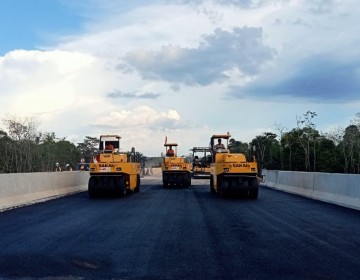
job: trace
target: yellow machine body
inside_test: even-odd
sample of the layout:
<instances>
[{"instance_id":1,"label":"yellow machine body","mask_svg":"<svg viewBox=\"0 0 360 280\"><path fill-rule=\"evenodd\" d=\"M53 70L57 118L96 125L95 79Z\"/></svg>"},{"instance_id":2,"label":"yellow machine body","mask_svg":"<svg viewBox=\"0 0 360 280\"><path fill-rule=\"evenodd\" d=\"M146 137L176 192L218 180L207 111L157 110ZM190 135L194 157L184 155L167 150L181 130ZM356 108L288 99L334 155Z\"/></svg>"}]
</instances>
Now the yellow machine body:
<instances>
[{"instance_id":1,"label":"yellow machine body","mask_svg":"<svg viewBox=\"0 0 360 280\"><path fill-rule=\"evenodd\" d=\"M170 187L189 187L191 184L191 167L190 163L186 161L185 157L177 157L177 151L178 143L166 143L164 144L166 151L164 158L163 156L162 167L162 173L163 185L165 188ZM173 147L175 148L174 155L168 155L168 150Z\"/></svg>"},{"instance_id":2,"label":"yellow machine body","mask_svg":"<svg viewBox=\"0 0 360 280\"><path fill-rule=\"evenodd\" d=\"M119 196L123 196L128 192L135 192L140 191L140 165L138 162L134 162L135 158L123 153L119 153L120 147L120 136L114 135L102 135L100 138L99 152L98 154L89 165L89 170L90 176L88 185L88 189L90 197L93 197L100 193L111 193ZM113 149L109 150L105 148L108 143L113 144Z\"/></svg>"},{"instance_id":3,"label":"yellow machine body","mask_svg":"<svg viewBox=\"0 0 360 280\"><path fill-rule=\"evenodd\" d=\"M255 199L258 197L258 165L254 157L251 162L247 160L245 155L241 153L230 153L228 146L228 139L230 138L230 134L224 134L220 135L214 135L210 138L213 145L215 139L223 139L227 140L227 144L224 149L213 149L212 162L210 166L210 190L214 193L218 193L223 196L234 194L241 194L250 198Z\"/></svg>"}]
</instances>

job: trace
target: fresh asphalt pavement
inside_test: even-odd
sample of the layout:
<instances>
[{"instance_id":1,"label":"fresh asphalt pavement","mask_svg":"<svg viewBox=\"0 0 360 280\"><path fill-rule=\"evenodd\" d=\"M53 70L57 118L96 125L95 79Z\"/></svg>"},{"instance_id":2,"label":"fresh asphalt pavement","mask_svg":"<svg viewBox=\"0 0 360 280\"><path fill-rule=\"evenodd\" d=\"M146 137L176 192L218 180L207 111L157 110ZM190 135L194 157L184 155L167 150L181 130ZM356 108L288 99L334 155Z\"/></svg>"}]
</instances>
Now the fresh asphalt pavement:
<instances>
[{"instance_id":1,"label":"fresh asphalt pavement","mask_svg":"<svg viewBox=\"0 0 360 280\"><path fill-rule=\"evenodd\" d=\"M89 199L87 192L7 211L0 213L0 279L26 278L67 279L360 279L360 211L345 208L261 187L258 199L222 198L210 193L208 179L192 179L192 186L187 189L163 189L160 175L142 178L140 193L130 194L123 198L105 198Z\"/></svg>"}]
</instances>

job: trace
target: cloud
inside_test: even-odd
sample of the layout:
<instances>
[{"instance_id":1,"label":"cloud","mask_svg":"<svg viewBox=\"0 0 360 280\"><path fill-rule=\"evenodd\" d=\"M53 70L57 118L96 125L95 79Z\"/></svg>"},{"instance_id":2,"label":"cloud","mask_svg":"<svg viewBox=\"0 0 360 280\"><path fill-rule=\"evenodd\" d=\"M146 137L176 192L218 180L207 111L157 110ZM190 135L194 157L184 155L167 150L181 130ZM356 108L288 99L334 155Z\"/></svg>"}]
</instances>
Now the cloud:
<instances>
[{"instance_id":1,"label":"cloud","mask_svg":"<svg viewBox=\"0 0 360 280\"><path fill-rule=\"evenodd\" d=\"M264 45L262 41L262 30L259 28L242 27L244 28L234 28L231 33L217 28L212 35L203 36L203 41L197 49L183 48L179 46L170 45L162 47L160 51L150 51L142 50L132 51L127 54L124 59L131 67L135 68L144 79L160 79L176 83L183 83L189 85L207 85L216 82L221 82L227 79L226 71L237 69L245 75L254 75L258 74L262 66L274 57L274 50L269 47Z\"/></svg>"},{"instance_id":2,"label":"cloud","mask_svg":"<svg viewBox=\"0 0 360 280\"><path fill-rule=\"evenodd\" d=\"M179 134L179 131L183 131L186 126L181 115L177 109L167 109L162 111L148 105L126 106L113 105L109 106L106 102L89 106L84 105L76 110L70 107L63 109L50 119L43 119L41 122L41 131L55 131L57 136L66 136L67 139L75 143L81 143L86 136L98 137L103 134L117 134L123 137L124 142L124 150L130 149L131 146L135 146L137 150L141 151L147 155L159 155L162 149L163 138L166 134L171 135ZM157 143L154 145L149 145L149 143Z\"/></svg>"},{"instance_id":3,"label":"cloud","mask_svg":"<svg viewBox=\"0 0 360 280\"><path fill-rule=\"evenodd\" d=\"M82 28L66 36L51 39L59 44L43 46L43 51L12 51L0 58L0 102L4 112L20 112L27 116L37 115L43 129L80 141L87 135L97 137L102 134L115 133L124 137L125 147L135 146L139 150L149 155L161 154L165 134L172 141L178 142L185 152L194 145L206 145L211 134L229 131L236 139L250 141L253 137L271 129L274 122L283 123L291 128L295 122L295 116L309 110L316 111L329 126L346 120L359 110L356 93L359 89L358 51L359 39L357 26L359 7L354 1L326 0L204 0L174 1L158 0L152 1L90 0L85 4L80 1L60 0L71 6L73 12L82 15Z\"/></svg>"},{"instance_id":4,"label":"cloud","mask_svg":"<svg viewBox=\"0 0 360 280\"><path fill-rule=\"evenodd\" d=\"M159 94L158 94L150 92L137 92L137 91L125 93L118 90L115 90L105 95L109 98L117 99L118 98L130 98L149 99L155 99L159 97L161 95Z\"/></svg>"},{"instance_id":5,"label":"cloud","mask_svg":"<svg viewBox=\"0 0 360 280\"><path fill-rule=\"evenodd\" d=\"M24 113L57 110L78 102L88 93L88 76L97 76L100 66L96 58L90 55L78 52L62 51L58 50L52 51L35 51L15 50L0 58L0 92L1 102L5 110L20 111ZM96 80L93 80L93 86L97 84ZM11 99L6 97L11 95Z\"/></svg>"},{"instance_id":6,"label":"cloud","mask_svg":"<svg viewBox=\"0 0 360 280\"><path fill-rule=\"evenodd\" d=\"M1 81L12 81L16 82L23 81L29 81L36 77L40 77L44 80L47 80L49 76L52 77L56 76L57 77L73 73L93 64L96 58L90 55L74 51L63 51L59 50L49 51L41 51L35 50L31 51L23 50L15 50L8 53L4 56L0 58L0 70L2 75L0 77ZM44 74L48 74L45 77Z\"/></svg>"},{"instance_id":7,"label":"cloud","mask_svg":"<svg viewBox=\"0 0 360 280\"><path fill-rule=\"evenodd\" d=\"M124 3L124 1L94 0L91 6L95 4L95 8L88 9L90 20L86 23L85 32L76 36L71 36L59 38L58 43L55 47L68 50L76 49L98 55L110 57L114 59L121 56L123 52L131 51L141 46L149 50L157 50L159 46L168 44L192 46L198 44L200 34L213 31L213 27L209 22L209 18L205 14L198 11L187 5L178 5L164 1L152 1L146 4L143 0L141 5L133 5L133 0L131 3ZM99 10L101 15L101 19L98 19ZM195 23L198 28L193 28Z\"/></svg>"},{"instance_id":8,"label":"cloud","mask_svg":"<svg viewBox=\"0 0 360 280\"><path fill-rule=\"evenodd\" d=\"M105 127L118 129L119 125L123 128L137 127L137 129L144 127L151 128L155 128L158 130L165 130L171 128L176 129L178 123L180 123L181 118L179 113L175 109L170 109L166 112L158 111L146 105L134 107L132 110L128 109L113 111L108 114L98 117L97 117L95 121L89 124L92 126L103 128Z\"/></svg>"},{"instance_id":9,"label":"cloud","mask_svg":"<svg viewBox=\"0 0 360 280\"><path fill-rule=\"evenodd\" d=\"M345 103L360 100L359 91L360 93L360 60L350 60L338 59L328 54L318 54L303 59L299 61L293 66L292 71L285 76L277 75L264 76L242 88L233 88L229 94L232 96L244 98L244 96L269 97L274 98L278 97L293 98L302 98L313 102L334 103Z\"/></svg>"},{"instance_id":10,"label":"cloud","mask_svg":"<svg viewBox=\"0 0 360 280\"><path fill-rule=\"evenodd\" d=\"M336 0L308 0L308 2L307 3L309 8L308 9L311 13L318 14L327 14L331 13L335 8L336 10Z\"/></svg>"},{"instance_id":11,"label":"cloud","mask_svg":"<svg viewBox=\"0 0 360 280\"><path fill-rule=\"evenodd\" d=\"M290 0L213 0L214 3L226 6L232 5L243 9L252 9L257 8L268 5L275 4L281 4L292 1ZM209 1L203 0L179 0L179 2L190 4L193 4L202 5Z\"/></svg>"}]
</instances>

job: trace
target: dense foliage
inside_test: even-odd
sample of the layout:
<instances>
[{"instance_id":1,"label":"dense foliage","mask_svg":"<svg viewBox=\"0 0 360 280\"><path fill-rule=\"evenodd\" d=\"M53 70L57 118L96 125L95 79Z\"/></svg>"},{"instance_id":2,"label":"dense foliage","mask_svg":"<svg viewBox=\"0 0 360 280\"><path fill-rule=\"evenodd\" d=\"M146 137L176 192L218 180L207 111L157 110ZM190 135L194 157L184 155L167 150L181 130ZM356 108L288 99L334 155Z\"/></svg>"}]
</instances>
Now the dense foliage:
<instances>
[{"instance_id":1,"label":"dense foliage","mask_svg":"<svg viewBox=\"0 0 360 280\"><path fill-rule=\"evenodd\" d=\"M8 132L4 130L0 130L0 162L0 173L13 173L40 172L55 171L57 162L62 170L67 170L66 166L76 169L82 158L87 162L89 162L98 149L98 138L86 136L83 143L78 143L77 146L64 138L57 138L55 133L41 133L37 131L38 124L32 119L27 118L23 119L13 117L3 121ZM138 152L127 152L129 156L138 161L144 161L144 156Z\"/></svg>"},{"instance_id":2,"label":"dense foliage","mask_svg":"<svg viewBox=\"0 0 360 280\"><path fill-rule=\"evenodd\" d=\"M360 115L358 115L346 129L337 129L325 134L320 133L315 127L313 120L316 116L316 113L309 111L297 120L297 126L289 131L285 131L284 129L277 125L278 135L271 132L266 132L255 138L248 144L237 141L234 139L230 139L230 148L232 152L242 151L248 156L256 156L260 168L265 168L271 170L307 171L335 173L360 173Z\"/></svg>"},{"instance_id":3,"label":"dense foliage","mask_svg":"<svg viewBox=\"0 0 360 280\"><path fill-rule=\"evenodd\" d=\"M245 153L249 158L255 156L261 168L277 170L306 171L337 173L360 173L360 114L356 116L349 126L344 129L338 128L328 133L323 134L317 130L314 121L317 113L309 111L297 119L297 126L288 131L276 124L276 128L279 133L267 132L255 137L250 143L245 143L233 138L229 141L230 152ZM88 163L97 151L98 143L98 138L86 136L83 142L75 145L64 138L57 138L55 133L41 133L37 131L38 124L32 119L18 119L13 117L3 121L6 129L0 131L0 173L41 172L54 171L57 161L64 169L67 164L75 168L82 158ZM141 153L133 151L127 152L129 157L133 156L138 161L144 164L158 165L158 159L148 158Z\"/></svg>"}]
</instances>

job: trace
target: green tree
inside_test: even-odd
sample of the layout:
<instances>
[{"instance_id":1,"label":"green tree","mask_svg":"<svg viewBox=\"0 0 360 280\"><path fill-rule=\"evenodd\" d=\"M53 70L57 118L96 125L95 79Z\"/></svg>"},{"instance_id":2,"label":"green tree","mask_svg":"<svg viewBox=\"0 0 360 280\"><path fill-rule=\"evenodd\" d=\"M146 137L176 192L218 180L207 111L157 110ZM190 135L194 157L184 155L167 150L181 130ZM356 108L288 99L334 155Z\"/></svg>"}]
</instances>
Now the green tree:
<instances>
[{"instance_id":1,"label":"green tree","mask_svg":"<svg viewBox=\"0 0 360 280\"><path fill-rule=\"evenodd\" d=\"M342 152L343 157L344 173L359 173L359 160L360 154L359 156L360 144L360 133L359 128L355 125L349 125L345 130L343 138L339 145L339 147Z\"/></svg>"},{"instance_id":2,"label":"green tree","mask_svg":"<svg viewBox=\"0 0 360 280\"><path fill-rule=\"evenodd\" d=\"M341 156L337 147L333 141L325 137L321 137L318 142L317 156L317 172L340 173L343 171L340 159L341 159Z\"/></svg>"},{"instance_id":3,"label":"green tree","mask_svg":"<svg viewBox=\"0 0 360 280\"><path fill-rule=\"evenodd\" d=\"M239 141L238 141L233 138L232 137L229 141L229 149L231 153L242 153L248 156L249 154L249 145L250 144Z\"/></svg>"},{"instance_id":4,"label":"green tree","mask_svg":"<svg viewBox=\"0 0 360 280\"><path fill-rule=\"evenodd\" d=\"M12 141L6 132L2 130L0 130L0 155L1 153L0 162L0 173L10 173L12 169L12 164L10 158L11 158L10 147L12 145Z\"/></svg>"},{"instance_id":5,"label":"green tree","mask_svg":"<svg viewBox=\"0 0 360 280\"><path fill-rule=\"evenodd\" d=\"M84 158L86 162L90 162L92 158L92 156L98 152L99 140L99 138L87 136L85 136L84 142L80 143L77 144L77 149L80 155L80 157Z\"/></svg>"},{"instance_id":6,"label":"green tree","mask_svg":"<svg viewBox=\"0 0 360 280\"><path fill-rule=\"evenodd\" d=\"M279 151L278 153L279 148L279 145L277 140L276 139L277 135L271 132L266 132L262 134L264 135L257 136L251 141L250 146L252 147L256 146L256 156L258 160L260 170L264 168L269 169L280 166L278 159Z\"/></svg>"},{"instance_id":7,"label":"green tree","mask_svg":"<svg viewBox=\"0 0 360 280\"><path fill-rule=\"evenodd\" d=\"M36 171L33 164L36 159L35 157L37 149L37 144L38 134L37 130L38 124L36 120L32 118L21 118L16 116L12 116L3 120L3 122L8 132L8 136L12 141L8 142L8 149L10 158L9 163L9 171L18 173L23 172L29 172Z\"/></svg>"},{"instance_id":8,"label":"green tree","mask_svg":"<svg viewBox=\"0 0 360 280\"><path fill-rule=\"evenodd\" d=\"M311 167L311 160L310 162L311 154L311 149L313 152L312 156L313 160L313 170L316 171L316 139L319 135L315 128L315 124L313 123L313 119L318 115L314 112L308 111L301 116L303 117L297 118L297 132L298 140L300 144L304 151L305 167L305 171L310 171Z\"/></svg>"},{"instance_id":9,"label":"green tree","mask_svg":"<svg viewBox=\"0 0 360 280\"><path fill-rule=\"evenodd\" d=\"M284 161L284 170L297 171L304 171L304 160L303 162L304 154L303 149L300 143L299 144L298 135L299 133L297 128L293 128L291 131L284 133L284 134L281 141L281 145L283 149L284 157L286 159L288 159Z\"/></svg>"},{"instance_id":10,"label":"green tree","mask_svg":"<svg viewBox=\"0 0 360 280\"><path fill-rule=\"evenodd\" d=\"M74 168L75 168L79 160L80 154L75 145L69 141L64 138L57 138L54 132L46 133L41 136L40 141L39 147L40 153L39 157L41 163L38 169L42 171L55 171L55 164L58 162L62 169L65 169L66 164L68 164Z\"/></svg>"}]
</instances>

